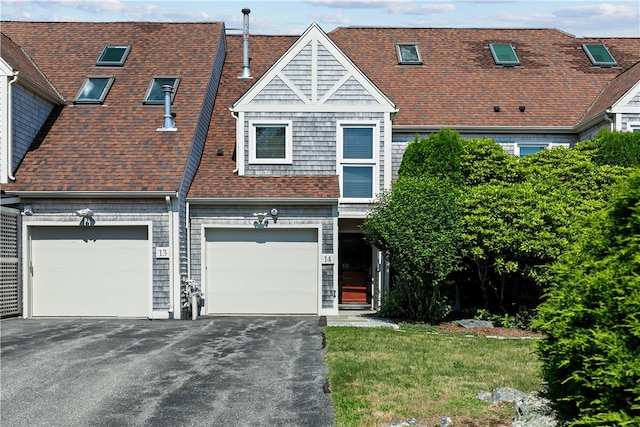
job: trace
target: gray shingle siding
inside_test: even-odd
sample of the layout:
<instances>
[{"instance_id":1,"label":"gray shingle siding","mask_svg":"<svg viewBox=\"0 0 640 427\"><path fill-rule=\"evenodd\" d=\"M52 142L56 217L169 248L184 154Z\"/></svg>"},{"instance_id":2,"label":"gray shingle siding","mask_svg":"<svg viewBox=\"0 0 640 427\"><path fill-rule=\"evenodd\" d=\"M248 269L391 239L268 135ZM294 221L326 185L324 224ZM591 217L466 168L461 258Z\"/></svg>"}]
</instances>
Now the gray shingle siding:
<instances>
[{"instance_id":1,"label":"gray shingle siding","mask_svg":"<svg viewBox=\"0 0 640 427\"><path fill-rule=\"evenodd\" d=\"M203 285L202 269L204 261L203 232L205 228L220 226L230 226L246 227L251 225L255 219L251 213L265 210L265 204L248 205L217 205L213 206L197 205L190 205L191 225L190 229L191 243L191 278ZM337 248L334 248L334 226L333 209L329 206L293 206L277 205L280 212L277 225L273 224L269 227L294 228L300 225L319 225L321 229L321 240L320 250L324 253L337 253ZM333 266L322 266L322 308L334 308L333 285Z\"/></svg>"},{"instance_id":2,"label":"gray shingle siding","mask_svg":"<svg viewBox=\"0 0 640 427\"><path fill-rule=\"evenodd\" d=\"M205 96L204 102L199 114L198 121L194 138L182 178L178 193L179 201L178 205L179 219L179 230L180 274L181 278L187 278L188 274L187 269L187 253L186 230L187 226L186 209L186 197L199 166L208 132L212 113L221 77L224 62L226 54L226 40L223 28L220 35L220 42L216 53Z\"/></svg>"},{"instance_id":3,"label":"gray shingle siding","mask_svg":"<svg viewBox=\"0 0 640 427\"><path fill-rule=\"evenodd\" d=\"M54 107L51 103L45 101L32 92L19 85L14 85L12 89L12 118L13 134L12 173L22 160L29 148L31 144L45 122Z\"/></svg>"},{"instance_id":4,"label":"gray shingle siding","mask_svg":"<svg viewBox=\"0 0 640 427\"><path fill-rule=\"evenodd\" d=\"M153 310L165 311L169 309L170 295L169 259L155 259L155 247L169 247L169 229L167 208L164 200L122 199L23 199L23 203L33 205L34 216L22 216L23 224L46 221L52 225L59 224L78 224L79 220L74 211L89 207L95 212L94 217L98 225L108 225L113 222L152 222L152 230L153 236L149 236L152 240L153 253L148 255L152 258L153 304Z\"/></svg>"},{"instance_id":5,"label":"gray shingle siding","mask_svg":"<svg viewBox=\"0 0 640 427\"><path fill-rule=\"evenodd\" d=\"M355 123L361 121L374 121L380 123L380 156L382 157L384 132L383 125L384 113L309 113L305 112L271 113L264 112L262 113L245 113L245 136L244 140L245 162L245 175L250 176L279 175L335 175L337 162L337 129L338 121L351 121ZM293 164L283 165L249 164L249 126L251 120L292 120Z\"/></svg>"}]
</instances>

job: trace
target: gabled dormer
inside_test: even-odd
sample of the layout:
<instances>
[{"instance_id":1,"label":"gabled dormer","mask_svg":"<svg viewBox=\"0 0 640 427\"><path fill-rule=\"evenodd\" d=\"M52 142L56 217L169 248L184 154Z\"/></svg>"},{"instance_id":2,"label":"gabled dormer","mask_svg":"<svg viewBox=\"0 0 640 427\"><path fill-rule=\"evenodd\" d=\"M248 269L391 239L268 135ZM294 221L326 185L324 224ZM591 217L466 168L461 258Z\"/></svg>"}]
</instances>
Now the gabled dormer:
<instances>
[{"instance_id":1,"label":"gabled dormer","mask_svg":"<svg viewBox=\"0 0 640 427\"><path fill-rule=\"evenodd\" d=\"M391 115L396 112L395 105L374 85L316 24L312 24L306 31L284 54L232 107L232 112L237 118L236 157L238 174L242 176L289 176L340 175L342 202L368 202L383 188L391 184L391 170L383 170L384 158L391 158Z\"/></svg>"}]
</instances>

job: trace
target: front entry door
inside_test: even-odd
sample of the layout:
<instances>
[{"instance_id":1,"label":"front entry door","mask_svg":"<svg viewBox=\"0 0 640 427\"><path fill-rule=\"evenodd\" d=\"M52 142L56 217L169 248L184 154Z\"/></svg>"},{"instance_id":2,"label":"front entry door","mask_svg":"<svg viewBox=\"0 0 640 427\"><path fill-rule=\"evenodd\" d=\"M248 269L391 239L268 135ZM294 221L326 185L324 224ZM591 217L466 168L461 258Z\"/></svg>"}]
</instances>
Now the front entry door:
<instances>
[{"instance_id":1,"label":"front entry door","mask_svg":"<svg viewBox=\"0 0 640 427\"><path fill-rule=\"evenodd\" d=\"M371 260L372 248L364 239L364 235L360 233L341 233L339 236L339 287L340 291L339 296L339 304L352 305L358 306L371 304Z\"/></svg>"}]
</instances>

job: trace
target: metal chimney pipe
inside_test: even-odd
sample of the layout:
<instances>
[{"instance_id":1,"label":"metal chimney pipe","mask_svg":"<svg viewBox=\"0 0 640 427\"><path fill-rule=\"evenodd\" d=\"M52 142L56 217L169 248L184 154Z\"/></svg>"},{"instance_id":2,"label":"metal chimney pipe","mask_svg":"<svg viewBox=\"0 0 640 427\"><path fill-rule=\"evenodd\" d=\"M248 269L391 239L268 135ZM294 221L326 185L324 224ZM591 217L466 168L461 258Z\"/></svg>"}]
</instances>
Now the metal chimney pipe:
<instances>
[{"instance_id":1,"label":"metal chimney pipe","mask_svg":"<svg viewBox=\"0 0 640 427\"><path fill-rule=\"evenodd\" d=\"M173 91L173 87L170 85L162 85L162 91L164 95L164 118L163 129L169 129L174 127L174 123L173 118L171 112L171 95Z\"/></svg>"},{"instance_id":2,"label":"metal chimney pipe","mask_svg":"<svg viewBox=\"0 0 640 427\"><path fill-rule=\"evenodd\" d=\"M251 76L249 62L249 19L250 9L246 8L242 9L243 17L243 64L242 73L240 78L250 78Z\"/></svg>"}]
</instances>

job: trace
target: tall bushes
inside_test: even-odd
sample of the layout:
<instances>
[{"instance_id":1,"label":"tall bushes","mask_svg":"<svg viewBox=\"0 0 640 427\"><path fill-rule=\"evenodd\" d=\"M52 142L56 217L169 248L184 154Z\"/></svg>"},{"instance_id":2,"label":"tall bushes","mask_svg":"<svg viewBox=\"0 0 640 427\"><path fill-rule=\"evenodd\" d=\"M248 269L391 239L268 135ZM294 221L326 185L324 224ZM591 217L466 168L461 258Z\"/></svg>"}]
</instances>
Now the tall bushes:
<instances>
[{"instance_id":1,"label":"tall bushes","mask_svg":"<svg viewBox=\"0 0 640 427\"><path fill-rule=\"evenodd\" d=\"M640 426L640 171L636 171L621 186L608 208L592 216L585 224L582 236L554 267L556 274L554 282L539 309L539 316L536 325L548 335L548 339L540 342L539 349L549 396L555 402L559 415L573 426Z\"/></svg>"}]
</instances>

